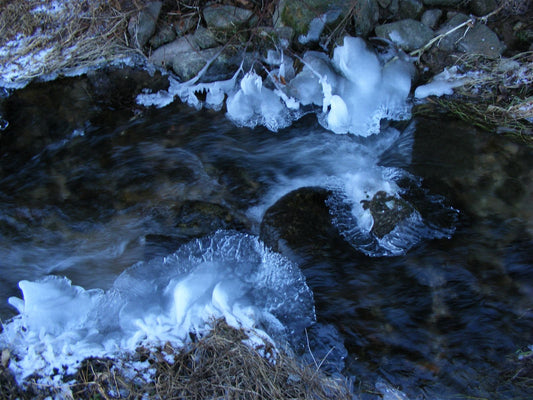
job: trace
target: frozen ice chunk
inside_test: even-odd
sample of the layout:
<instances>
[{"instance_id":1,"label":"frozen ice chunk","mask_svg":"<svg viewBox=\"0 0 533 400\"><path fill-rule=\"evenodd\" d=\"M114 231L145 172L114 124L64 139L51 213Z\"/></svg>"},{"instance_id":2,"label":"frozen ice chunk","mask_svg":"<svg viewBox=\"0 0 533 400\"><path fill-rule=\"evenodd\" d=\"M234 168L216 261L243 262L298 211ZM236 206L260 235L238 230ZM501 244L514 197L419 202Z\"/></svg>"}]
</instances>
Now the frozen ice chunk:
<instances>
[{"instance_id":1,"label":"frozen ice chunk","mask_svg":"<svg viewBox=\"0 0 533 400\"><path fill-rule=\"evenodd\" d=\"M57 372L73 373L85 357L113 357L128 351L134 351L140 345L153 346L168 342L178 346L187 340L189 332L204 333L215 318L225 318L232 326L246 328L252 337L256 331L259 338L273 337L292 342L314 319L313 297L299 268L280 255L270 252L256 237L232 232L220 231L211 236L193 241L183 246L172 255L132 266L118 277L110 291L86 290L73 284L66 278L50 277L38 282L21 281L20 285L24 300L12 298L9 302L18 309L20 314L4 325L0 338L0 348L9 348L14 355L9 366L20 381L35 372L43 376L43 383Z\"/></svg>"},{"instance_id":2,"label":"frozen ice chunk","mask_svg":"<svg viewBox=\"0 0 533 400\"><path fill-rule=\"evenodd\" d=\"M287 109L280 98L274 91L264 87L261 77L253 72L249 72L243 77L240 84L240 90L234 94L229 96L227 103L227 114L230 119L234 121L237 125L253 127L260 124L265 126L272 131L276 131L289 125L291 121L289 117Z\"/></svg>"},{"instance_id":3,"label":"frozen ice chunk","mask_svg":"<svg viewBox=\"0 0 533 400\"><path fill-rule=\"evenodd\" d=\"M342 73L347 80L355 84L358 92L367 94L376 92L381 79L381 65L375 53L367 49L365 42L361 38L353 37L345 37L343 46L337 47L334 51L333 61L335 65Z\"/></svg>"}]
</instances>

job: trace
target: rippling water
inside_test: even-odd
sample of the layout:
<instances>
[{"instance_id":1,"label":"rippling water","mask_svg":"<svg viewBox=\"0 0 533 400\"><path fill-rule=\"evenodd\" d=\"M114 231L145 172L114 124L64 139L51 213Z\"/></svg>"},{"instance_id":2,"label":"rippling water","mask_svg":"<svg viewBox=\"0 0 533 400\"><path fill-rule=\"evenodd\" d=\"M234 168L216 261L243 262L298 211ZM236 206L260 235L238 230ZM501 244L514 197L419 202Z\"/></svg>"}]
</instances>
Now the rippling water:
<instances>
[{"instance_id":1,"label":"rippling water","mask_svg":"<svg viewBox=\"0 0 533 400\"><path fill-rule=\"evenodd\" d=\"M379 137L361 139L327 132L312 118L303 118L291 127L274 134L264 129L237 128L220 112L200 111L173 104L161 110L138 110L127 96L110 103L96 97L90 79L79 78L34 85L12 94L4 103L9 127L0 133L0 315L4 321L16 313L6 302L9 296L20 296L18 282L54 275L65 276L83 288L109 289L119 274L136 263L172 253L181 245L224 228L260 235L263 215L300 188L318 186L328 190L318 205L305 199L285 206L281 229L290 237L279 250L298 264L313 292L318 322L337 336L330 341L347 349L344 373L354 377L360 396L373 398L375 382L384 380L413 398L526 398L533 393L516 376L515 352L533 344L533 234L532 215L533 171L531 147L489 134L444 117L414 119L415 124L384 127ZM394 194L417 209L418 220L382 237L385 242L364 235L370 213L360 205L380 189ZM400 250L391 252L390 242Z\"/></svg>"}]
</instances>

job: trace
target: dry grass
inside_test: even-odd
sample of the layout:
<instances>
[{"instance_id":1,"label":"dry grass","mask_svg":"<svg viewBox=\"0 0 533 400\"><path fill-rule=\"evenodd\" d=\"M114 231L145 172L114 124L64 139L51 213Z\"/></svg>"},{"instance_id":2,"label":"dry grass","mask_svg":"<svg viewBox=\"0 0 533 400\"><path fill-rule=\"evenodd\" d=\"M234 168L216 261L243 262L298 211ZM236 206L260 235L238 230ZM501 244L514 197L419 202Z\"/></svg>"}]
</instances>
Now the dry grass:
<instances>
[{"instance_id":1,"label":"dry grass","mask_svg":"<svg viewBox=\"0 0 533 400\"><path fill-rule=\"evenodd\" d=\"M454 96L447 98L437 98L432 101L448 110L460 118L483 129L494 132L516 134L531 142L533 138L533 52L525 52L508 59L504 58L495 60L486 59L482 57L471 55L466 55L459 58L456 64L462 72L471 72L466 84L454 89Z\"/></svg>"},{"instance_id":2,"label":"dry grass","mask_svg":"<svg viewBox=\"0 0 533 400\"><path fill-rule=\"evenodd\" d=\"M18 79L27 80L37 76L70 68L89 66L102 61L112 59L130 50L125 47L125 34L129 18L142 4L116 0L96 0L92 1L76 0L61 3L60 7L53 8L55 3L50 0L0 0L2 12L0 14L0 46L9 50L0 54L0 63L6 65L21 66ZM38 58L40 69L23 68L24 59ZM52 10L48 12L42 12L43 9Z\"/></svg>"},{"instance_id":3,"label":"dry grass","mask_svg":"<svg viewBox=\"0 0 533 400\"><path fill-rule=\"evenodd\" d=\"M134 358L139 361L148 361L155 372L151 381L146 382L138 376L133 378L126 378L119 368L115 368L116 361L107 359L87 359L82 364L74 378L76 382L70 388L73 399L133 399L198 400L219 399L262 400L307 399L320 400L331 399L340 400L352 398L346 381L329 377L315 367L304 365L286 352L275 350L267 343L259 349L254 349L242 342L248 338L244 331L229 327L222 319L215 323L211 332L182 349L176 349L169 345L154 351L140 348ZM0 375L2 382L1 395L13 395L22 399L38 399L58 393L57 389L31 384L23 391L3 369ZM273 362L261 355L260 351L264 354L276 354Z\"/></svg>"}]
</instances>

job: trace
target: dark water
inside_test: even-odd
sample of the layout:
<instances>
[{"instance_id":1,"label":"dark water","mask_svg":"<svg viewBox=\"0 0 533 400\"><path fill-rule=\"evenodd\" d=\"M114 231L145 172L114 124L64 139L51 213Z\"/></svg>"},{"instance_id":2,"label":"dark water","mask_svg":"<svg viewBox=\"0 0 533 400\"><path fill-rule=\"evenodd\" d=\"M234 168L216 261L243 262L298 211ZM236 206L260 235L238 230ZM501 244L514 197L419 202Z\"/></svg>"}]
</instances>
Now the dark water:
<instances>
[{"instance_id":1,"label":"dark water","mask_svg":"<svg viewBox=\"0 0 533 400\"><path fill-rule=\"evenodd\" d=\"M320 185L325 175L349 171L350 166L374 161L370 155L351 154L344 159L358 139L323 132L313 116L307 116L287 130L275 133L260 128L252 130L234 127L220 112L193 110L177 103L160 110L140 109L133 100L138 88L122 82L117 90L102 91L102 78L94 76L37 84L16 92L4 101L4 117L10 124L0 135L0 315L4 320L15 314L6 303L8 296L19 295L17 284L20 279L35 280L50 274L64 275L85 288L108 288L119 273L136 262L171 252L184 242L220 229L234 229L259 234L262 214L283 195L299 187ZM532 398L531 370L517 360L516 352L533 344L533 173L532 150L526 145L480 131L442 115L434 118L417 117L411 163L401 167L422 182L405 195L423 192L426 197L437 196L445 207L458 210L453 237L421 241L402 256L369 258L333 232L311 222L305 230L291 224L293 239L286 253L299 262L315 297L318 322L335 326L348 352L344 373L353 377L357 393L363 398L376 398L375 382L382 380L406 393L411 398ZM313 222L318 212L293 210L294 217Z\"/></svg>"}]
</instances>

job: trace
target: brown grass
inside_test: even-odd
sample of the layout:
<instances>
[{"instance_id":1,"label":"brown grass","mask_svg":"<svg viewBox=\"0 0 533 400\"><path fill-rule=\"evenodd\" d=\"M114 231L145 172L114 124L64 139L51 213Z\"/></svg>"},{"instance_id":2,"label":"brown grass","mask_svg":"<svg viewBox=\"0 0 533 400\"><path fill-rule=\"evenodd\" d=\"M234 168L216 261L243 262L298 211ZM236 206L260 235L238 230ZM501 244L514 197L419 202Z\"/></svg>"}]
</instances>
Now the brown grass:
<instances>
[{"instance_id":1,"label":"brown grass","mask_svg":"<svg viewBox=\"0 0 533 400\"><path fill-rule=\"evenodd\" d=\"M84 361L75 376L66 379L75 379L76 383L70 387L74 399L134 399L197 400L220 399L261 400L307 399L320 400L331 399L340 400L352 398L346 381L327 376L315 366L306 366L286 352L277 350L267 343L259 349L254 349L242 342L248 338L245 332L228 326L222 319L215 323L211 332L182 349L176 349L168 344L154 351L143 348L139 348L133 360L148 361L155 372L153 380L147 383L138 377L126 378L116 366L117 360L91 358ZM0 374L1 388L0 395L13 395L22 399L39 399L59 393L57 388L45 387L30 383L26 388L20 388L10 376L9 371L1 369ZM276 356L268 359L262 356L258 351Z\"/></svg>"},{"instance_id":2,"label":"brown grass","mask_svg":"<svg viewBox=\"0 0 533 400\"><path fill-rule=\"evenodd\" d=\"M0 56L0 62L5 65L16 64L26 56L44 51L46 54L39 64L42 68L23 70L20 75L19 80L26 80L41 75L66 69L90 65L114 58L130 51L125 45L128 20L142 5L138 2L132 2L121 0L99 0L89 1L77 0L64 3L62 9L57 12L39 12L35 10L44 4L50 6L52 1L44 2L37 0L0 0L2 12L0 14L0 48L10 44L10 51ZM15 41L24 41L24 46L15 46Z\"/></svg>"},{"instance_id":3,"label":"brown grass","mask_svg":"<svg viewBox=\"0 0 533 400\"><path fill-rule=\"evenodd\" d=\"M493 60L474 55L465 55L457 59L456 65L464 72L468 71L476 73L475 77L470 78L465 85L454 88L454 96L439 98L433 98L431 101L448 110L461 119L488 131L517 135L531 142L533 138L533 52L525 52L508 59L504 58Z\"/></svg>"}]
</instances>

